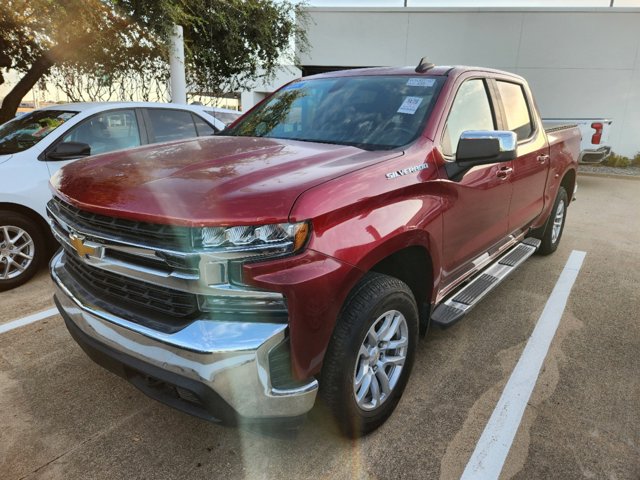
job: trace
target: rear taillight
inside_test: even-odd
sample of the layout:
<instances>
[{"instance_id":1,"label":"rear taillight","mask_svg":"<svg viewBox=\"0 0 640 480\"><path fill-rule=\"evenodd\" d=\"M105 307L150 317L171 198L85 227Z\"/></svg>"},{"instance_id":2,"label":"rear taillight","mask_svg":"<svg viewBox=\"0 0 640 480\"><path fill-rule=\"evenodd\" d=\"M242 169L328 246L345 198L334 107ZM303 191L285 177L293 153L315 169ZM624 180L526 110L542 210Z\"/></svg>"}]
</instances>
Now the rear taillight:
<instances>
[{"instance_id":1,"label":"rear taillight","mask_svg":"<svg viewBox=\"0 0 640 480\"><path fill-rule=\"evenodd\" d=\"M591 143L596 145L600 144L603 130L603 124L599 122L595 122L591 124L591 128L595 130L595 132L592 136Z\"/></svg>"}]
</instances>

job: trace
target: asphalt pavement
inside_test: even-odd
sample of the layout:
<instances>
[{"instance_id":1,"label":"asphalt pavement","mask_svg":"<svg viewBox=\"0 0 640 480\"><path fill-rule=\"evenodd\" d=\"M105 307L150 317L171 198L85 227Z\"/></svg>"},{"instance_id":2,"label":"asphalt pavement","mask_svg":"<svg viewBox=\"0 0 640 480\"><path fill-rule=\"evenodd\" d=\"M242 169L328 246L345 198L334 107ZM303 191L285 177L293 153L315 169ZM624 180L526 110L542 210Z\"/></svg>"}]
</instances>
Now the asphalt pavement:
<instances>
[{"instance_id":1,"label":"asphalt pavement","mask_svg":"<svg viewBox=\"0 0 640 480\"><path fill-rule=\"evenodd\" d=\"M93 364L72 340L58 315L0 334L0 479L173 479L178 478L277 479L457 479L462 474L571 252L578 249L587 253L505 463L500 479L640 479L640 180L579 176L578 200L571 205L562 242L557 252L548 257L534 256L483 301L464 320L447 330L434 329L420 342L414 369L405 394L392 417L377 432L358 440L343 440L322 407L316 406L298 432L259 431L245 427L233 428L204 422L153 401L121 379ZM52 307L52 285L45 270L25 286L0 294L0 325Z\"/></svg>"}]
</instances>

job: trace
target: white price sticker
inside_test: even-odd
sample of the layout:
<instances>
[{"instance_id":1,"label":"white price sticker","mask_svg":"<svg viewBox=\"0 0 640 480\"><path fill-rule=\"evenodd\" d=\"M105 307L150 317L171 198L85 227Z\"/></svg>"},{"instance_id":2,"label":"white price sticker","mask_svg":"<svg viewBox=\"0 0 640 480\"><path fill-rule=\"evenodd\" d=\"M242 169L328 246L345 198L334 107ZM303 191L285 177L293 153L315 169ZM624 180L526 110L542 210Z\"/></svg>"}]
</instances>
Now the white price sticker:
<instances>
[{"instance_id":1,"label":"white price sticker","mask_svg":"<svg viewBox=\"0 0 640 480\"><path fill-rule=\"evenodd\" d=\"M431 78L410 78L407 82L406 86L432 87L435 83L435 79Z\"/></svg>"},{"instance_id":2,"label":"white price sticker","mask_svg":"<svg viewBox=\"0 0 640 480\"><path fill-rule=\"evenodd\" d=\"M397 113L402 113L414 115L420 105L422 101L422 97L413 97L405 97L404 101L400 107L397 111Z\"/></svg>"}]
</instances>

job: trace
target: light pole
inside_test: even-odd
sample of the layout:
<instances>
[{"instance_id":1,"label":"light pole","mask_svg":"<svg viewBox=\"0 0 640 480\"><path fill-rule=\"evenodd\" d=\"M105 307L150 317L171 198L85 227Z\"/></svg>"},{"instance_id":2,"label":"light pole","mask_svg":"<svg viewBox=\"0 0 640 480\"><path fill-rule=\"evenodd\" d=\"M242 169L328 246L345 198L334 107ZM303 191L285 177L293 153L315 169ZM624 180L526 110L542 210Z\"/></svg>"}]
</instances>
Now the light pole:
<instances>
[{"instance_id":1,"label":"light pole","mask_svg":"<svg viewBox=\"0 0 640 480\"><path fill-rule=\"evenodd\" d=\"M171 103L187 104L186 93L186 78L185 73L184 50L183 27L174 25L172 34L170 40L170 59L169 57L170 70Z\"/></svg>"}]
</instances>

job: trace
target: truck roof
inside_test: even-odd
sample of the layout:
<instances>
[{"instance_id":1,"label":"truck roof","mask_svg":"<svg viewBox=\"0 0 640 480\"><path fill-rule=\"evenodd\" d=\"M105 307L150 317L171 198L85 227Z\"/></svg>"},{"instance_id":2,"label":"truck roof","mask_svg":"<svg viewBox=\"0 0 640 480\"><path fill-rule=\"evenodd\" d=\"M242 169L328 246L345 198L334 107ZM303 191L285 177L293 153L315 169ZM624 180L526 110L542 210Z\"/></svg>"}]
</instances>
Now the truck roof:
<instances>
[{"instance_id":1,"label":"truck roof","mask_svg":"<svg viewBox=\"0 0 640 480\"><path fill-rule=\"evenodd\" d=\"M325 78L346 77L368 75L372 76L385 75L438 76L456 76L471 71L475 71L510 76L521 81L525 80L521 77L513 73L496 69L481 67L457 65L459 66L435 66L421 73L416 72L416 66L394 67L383 67L361 68L345 70L340 70L308 76L303 79Z\"/></svg>"},{"instance_id":2,"label":"truck roof","mask_svg":"<svg viewBox=\"0 0 640 480\"><path fill-rule=\"evenodd\" d=\"M64 110L77 112L81 112L93 110L97 111L124 108L174 108L185 109L195 111L199 111L208 110L218 112L226 112L238 114L238 111L203 105L191 105L171 103L151 102L73 102L71 103L62 103L40 108L39 110Z\"/></svg>"}]
</instances>

